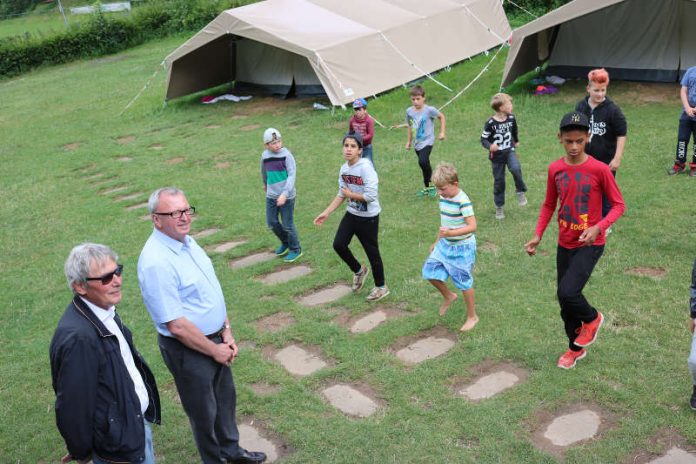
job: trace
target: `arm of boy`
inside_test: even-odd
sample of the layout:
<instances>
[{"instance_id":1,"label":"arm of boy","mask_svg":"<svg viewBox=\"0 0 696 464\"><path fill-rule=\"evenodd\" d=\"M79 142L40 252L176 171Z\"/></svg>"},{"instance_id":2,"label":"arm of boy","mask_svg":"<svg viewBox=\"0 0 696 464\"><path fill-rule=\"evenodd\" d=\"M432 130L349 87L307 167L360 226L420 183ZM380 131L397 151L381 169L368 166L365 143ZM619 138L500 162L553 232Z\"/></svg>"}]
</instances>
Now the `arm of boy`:
<instances>
[{"instance_id":1,"label":"arm of boy","mask_svg":"<svg viewBox=\"0 0 696 464\"><path fill-rule=\"evenodd\" d=\"M578 239L579 242L583 243L584 246L591 246L596 240L599 235L600 235L601 231L600 227L597 225L595 225L584 230Z\"/></svg>"},{"instance_id":2,"label":"arm of boy","mask_svg":"<svg viewBox=\"0 0 696 464\"><path fill-rule=\"evenodd\" d=\"M617 138L617 142L616 149L614 156L610 162L609 165L610 170L614 172L617 171L620 166L625 146L626 140L626 136L622 136Z\"/></svg>"},{"instance_id":3,"label":"arm of boy","mask_svg":"<svg viewBox=\"0 0 696 464\"><path fill-rule=\"evenodd\" d=\"M538 245L539 245L541 241L541 237L535 234L532 239L525 243L525 250L529 256L534 256L536 253L536 249Z\"/></svg>"},{"instance_id":4,"label":"arm of boy","mask_svg":"<svg viewBox=\"0 0 696 464\"><path fill-rule=\"evenodd\" d=\"M346 197L336 196L323 212L318 215L314 220L313 223L318 226L322 225L332 212L336 210L343 202Z\"/></svg>"},{"instance_id":5,"label":"arm of boy","mask_svg":"<svg viewBox=\"0 0 696 464\"><path fill-rule=\"evenodd\" d=\"M680 96L684 110L689 117L694 117L696 114L696 108L690 106L688 99L688 86L681 86Z\"/></svg>"},{"instance_id":6,"label":"arm of boy","mask_svg":"<svg viewBox=\"0 0 696 464\"><path fill-rule=\"evenodd\" d=\"M446 120L444 114L441 112L439 112L438 117L440 124L440 130L438 138L440 140L444 140L446 137L445 133L446 131Z\"/></svg>"},{"instance_id":7,"label":"arm of boy","mask_svg":"<svg viewBox=\"0 0 696 464\"><path fill-rule=\"evenodd\" d=\"M477 226L475 215L463 217L467 225L461 227L455 228L440 227L439 231L438 238L454 237L471 233L475 233Z\"/></svg>"},{"instance_id":8,"label":"arm of boy","mask_svg":"<svg viewBox=\"0 0 696 464\"><path fill-rule=\"evenodd\" d=\"M407 123L406 125L407 129L407 141L405 145L405 149L408 150L410 150L412 142L412 130L410 124Z\"/></svg>"}]
</instances>

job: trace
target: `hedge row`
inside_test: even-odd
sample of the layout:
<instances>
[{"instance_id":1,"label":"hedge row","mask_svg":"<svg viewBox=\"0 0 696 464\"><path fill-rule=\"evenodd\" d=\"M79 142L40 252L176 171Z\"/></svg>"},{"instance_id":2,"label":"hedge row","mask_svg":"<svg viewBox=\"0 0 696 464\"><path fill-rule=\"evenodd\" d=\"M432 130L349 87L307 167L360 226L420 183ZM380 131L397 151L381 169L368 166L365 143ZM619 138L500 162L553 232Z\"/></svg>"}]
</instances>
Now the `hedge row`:
<instances>
[{"instance_id":1,"label":"hedge row","mask_svg":"<svg viewBox=\"0 0 696 464\"><path fill-rule=\"evenodd\" d=\"M198 30L213 19L223 10L254 2L255 0L176 0L172 1L156 0L134 9L128 16L106 15L100 12L94 13L88 20L73 26L63 32L46 37L29 35L0 40L0 76L11 77L28 71L42 65L59 64L82 58L99 56L118 52L142 43L148 40L176 33Z\"/></svg>"}]
</instances>

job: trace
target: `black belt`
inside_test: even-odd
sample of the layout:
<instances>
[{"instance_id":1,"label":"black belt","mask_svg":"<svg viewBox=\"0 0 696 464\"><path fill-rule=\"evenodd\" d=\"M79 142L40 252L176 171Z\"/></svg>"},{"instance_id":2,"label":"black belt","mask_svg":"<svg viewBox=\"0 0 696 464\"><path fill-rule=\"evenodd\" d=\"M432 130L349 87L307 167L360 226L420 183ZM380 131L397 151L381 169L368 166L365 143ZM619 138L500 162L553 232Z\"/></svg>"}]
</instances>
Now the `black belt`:
<instances>
[{"instance_id":1,"label":"black belt","mask_svg":"<svg viewBox=\"0 0 696 464\"><path fill-rule=\"evenodd\" d=\"M225 328L224 324L223 327L220 328L220 330L211 334L206 335L206 338L211 339L211 340L217 338L222 338L222 335L225 329Z\"/></svg>"}]
</instances>

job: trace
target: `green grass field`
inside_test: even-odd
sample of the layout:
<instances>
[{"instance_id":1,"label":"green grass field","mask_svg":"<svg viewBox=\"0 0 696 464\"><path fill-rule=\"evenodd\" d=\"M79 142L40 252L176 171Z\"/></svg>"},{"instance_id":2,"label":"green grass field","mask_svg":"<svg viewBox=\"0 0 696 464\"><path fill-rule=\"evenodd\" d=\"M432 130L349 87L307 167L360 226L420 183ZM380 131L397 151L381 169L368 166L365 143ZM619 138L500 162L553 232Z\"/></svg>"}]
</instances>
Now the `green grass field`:
<instances>
[{"instance_id":1,"label":"green grass field","mask_svg":"<svg viewBox=\"0 0 696 464\"><path fill-rule=\"evenodd\" d=\"M679 107L677 86L612 82L608 92L623 108L630 124L628 144L618 179L629 210L616 226L585 293L608 317L599 339L576 369L566 372L554 366L566 344L555 298L555 226L551 225L535 258L526 257L522 245L531 237L544 193L546 165L563 154L556 138L558 120L584 95L584 83L570 82L555 96L532 97L519 85L514 94L521 139L520 154L531 205L517 208L509 176L507 219L495 221L489 163L478 141L491 95L497 91L504 62L504 53L472 88L446 109L448 138L434 147L432 162L451 161L459 168L461 185L474 202L480 247L475 272L479 325L468 335L456 334L465 317L461 298L443 319L438 317L439 294L420 277L420 269L439 226L436 200L415 198L421 176L414 154L404 150L405 131L378 129L374 141L382 207L380 242L391 296L384 302L411 313L358 336L333 323L327 308L305 308L294 301L298 295L351 277L330 246L341 214L337 211L322 228L311 224L336 193L336 178L341 159L340 143L350 112L311 111L313 100L256 99L236 104L201 105L193 96L162 106L166 76L163 70L130 110L119 114L162 62L185 38L175 36L110 57L43 69L0 83L0 140L2 205L0 327L0 462L54 463L66 452L56 425L47 349L56 323L71 297L63 276L63 263L71 247L86 240L112 245L124 264L124 298L118 309L156 375L163 401L163 425L153 430L159 463L198 462L187 418L175 398L175 387L158 351L155 331L140 297L135 267L152 225L140 219L145 211L127 211L124 206L143 202L153 189L170 184L184 189L199 214L194 230L217 226L222 231L199 241L204 245L242 238L249 243L213 257L237 338L247 343L234 365L240 417L252 419L290 447L284 462L355 462L550 463L559 459L536 449L531 441L538 417L579 403L592 405L612 418L600 437L566 452L566 463L632 462L636 453L664 453L658 438L667 434L695 443L696 423L687 403L692 384L685 364L690 344L687 307L695 222L691 201L695 181L683 175L668 179L666 172L673 158ZM232 271L228 260L277 245L264 223L264 197L258 174L262 132L268 125L279 129L298 162L296 223L311 275L271 288L254 279L278 267L277 261ZM527 380L488 401L471 403L453 393L452 384L472 378L483 362L509 362L529 372ZM330 381L368 384L384 405L377 415L363 420L349 419L323 401L318 391ZM455 348L442 357L407 368L388 351L399 339L441 326L459 338ZM296 379L261 354L265 347L281 348L293 342L316 347L334 364L309 377ZM401 121L409 101L407 90L399 88L369 102L369 112L387 126ZM451 88L462 89L491 57L479 56L437 76ZM254 321L279 311L291 313L297 324L275 334L255 330ZM362 293L333 304L355 316L371 310ZM438 107L450 98L450 93L426 81L429 103ZM662 279L628 274L626 270L640 266L665 269ZM278 394L256 395L249 385L260 382L279 387ZM120 184L128 189L111 196L97 192ZM140 197L119 203L115 196L140 192ZM132 137L130 143L119 143L119 137Z\"/></svg>"}]
</instances>

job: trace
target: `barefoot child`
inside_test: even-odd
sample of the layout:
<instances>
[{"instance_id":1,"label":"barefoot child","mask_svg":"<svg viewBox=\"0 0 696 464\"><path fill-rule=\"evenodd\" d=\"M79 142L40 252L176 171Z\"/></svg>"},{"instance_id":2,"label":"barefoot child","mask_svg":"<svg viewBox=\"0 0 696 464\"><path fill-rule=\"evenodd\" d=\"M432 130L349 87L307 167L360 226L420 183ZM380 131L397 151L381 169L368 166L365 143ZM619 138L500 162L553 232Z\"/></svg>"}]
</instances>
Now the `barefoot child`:
<instances>
[{"instance_id":1,"label":"barefoot child","mask_svg":"<svg viewBox=\"0 0 696 464\"><path fill-rule=\"evenodd\" d=\"M582 292L604 250L606 231L623 213L625 209L623 198L609 167L586 153L585 148L590 136L590 121L583 113L573 112L562 117L558 137L566 152L565 156L551 163L548 169L546 195L540 213L534 236L525 246L526 252L533 257L558 202L558 225L559 229L557 253L557 294L568 342L568 350L558 358L557 367L569 369L586 356L586 347L594 342L604 319L603 315L586 300ZM602 196L608 197L611 207L606 217L602 218Z\"/></svg>"},{"instance_id":2,"label":"barefoot child","mask_svg":"<svg viewBox=\"0 0 696 464\"><path fill-rule=\"evenodd\" d=\"M457 293L450 291L445 282L450 276L456 288L462 291L467 311L467 320L460 330L469 331L480 321L476 313L472 271L476 253L476 241L474 233L476 229L476 221L471 201L465 193L459 188L457 171L454 166L448 163L440 163L431 177L440 197L439 203L441 223L435 242L430 248L430 253L423 267L422 276L439 290L444 299L439 311L440 316L444 316L448 308L458 297Z\"/></svg>"},{"instance_id":3,"label":"barefoot child","mask_svg":"<svg viewBox=\"0 0 696 464\"><path fill-rule=\"evenodd\" d=\"M363 286L370 269L360 264L349 249L349 244L355 234L366 252L373 273L375 286L367 297L367 301L379 301L390 293L385 281L383 266L378 244L379 214L381 210L378 200L378 176L372 164L368 159L362 158L362 137L357 133L347 133L343 140L343 156L346 161L340 168L338 183L339 187L338 194L322 213L314 219L314 225L322 225L331 213L336 210L347 198L347 210L336 232L333 245L335 251L354 273L352 288L353 292L358 292Z\"/></svg>"}]
</instances>

